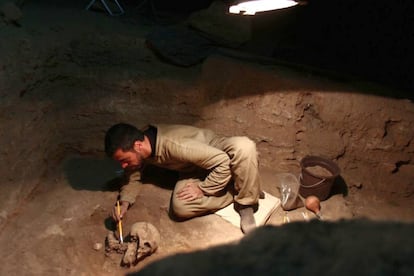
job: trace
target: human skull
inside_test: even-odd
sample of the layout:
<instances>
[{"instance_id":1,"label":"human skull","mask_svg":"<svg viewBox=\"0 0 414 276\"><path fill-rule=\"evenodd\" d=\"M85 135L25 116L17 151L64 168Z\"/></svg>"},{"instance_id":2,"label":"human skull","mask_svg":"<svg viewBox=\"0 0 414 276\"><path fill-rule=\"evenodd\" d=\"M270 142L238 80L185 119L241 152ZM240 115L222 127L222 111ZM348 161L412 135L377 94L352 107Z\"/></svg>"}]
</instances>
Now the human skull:
<instances>
[{"instance_id":1,"label":"human skull","mask_svg":"<svg viewBox=\"0 0 414 276\"><path fill-rule=\"evenodd\" d=\"M156 251L158 247L160 240L160 234L156 227L150 223L146 222L135 222L131 227L130 235L131 239L131 242L135 242L138 243L137 256L137 261L139 261L150 255Z\"/></svg>"}]
</instances>

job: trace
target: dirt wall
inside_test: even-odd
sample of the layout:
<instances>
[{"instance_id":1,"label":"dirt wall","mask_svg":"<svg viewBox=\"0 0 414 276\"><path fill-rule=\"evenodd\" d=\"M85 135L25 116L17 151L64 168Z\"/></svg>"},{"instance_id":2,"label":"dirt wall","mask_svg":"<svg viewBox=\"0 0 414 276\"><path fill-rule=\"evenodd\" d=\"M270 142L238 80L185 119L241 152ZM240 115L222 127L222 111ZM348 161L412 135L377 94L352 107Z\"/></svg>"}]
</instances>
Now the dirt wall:
<instances>
[{"instance_id":1,"label":"dirt wall","mask_svg":"<svg viewBox=\"0 0 414 276\"><path fill-rule=\"evenodd\" d=\"M367 191L369 196L412 200L414 189L413 155L414 151L414 105L412 101L377 95L392 95L392 89L383 88L367 83L331 79L325 76L275 65L260 65L218 55L209 57L203 64L189 68L178 68L161 62L145 45L145 27L139 31L128 29L108 18L100 18L100 32L80 31L77 20L67 25L42 26L37 29L2 27L2 36L7 43L1 43L0 86L1 108L0 157L3 165L0 169L3 180L0 196L1 223L14 214L47 175L69 153L92 154L103 157L103 133L111 124L122 121L143 125L149 122L161 123L185 123L211 128L225 135L247 135L257 142L261 157L260 165L280 171L299 172L298 162L304 155L311 154L327 156L338 163L342 171L341 175L349 190L356 193ZM35 18L40 12L40 8L31 10ZM71 10L59 17L73 17ZM82 26L95 27L83 22ZM93 19L93 13L87 17Z\"/></svg>"}]
</instances>

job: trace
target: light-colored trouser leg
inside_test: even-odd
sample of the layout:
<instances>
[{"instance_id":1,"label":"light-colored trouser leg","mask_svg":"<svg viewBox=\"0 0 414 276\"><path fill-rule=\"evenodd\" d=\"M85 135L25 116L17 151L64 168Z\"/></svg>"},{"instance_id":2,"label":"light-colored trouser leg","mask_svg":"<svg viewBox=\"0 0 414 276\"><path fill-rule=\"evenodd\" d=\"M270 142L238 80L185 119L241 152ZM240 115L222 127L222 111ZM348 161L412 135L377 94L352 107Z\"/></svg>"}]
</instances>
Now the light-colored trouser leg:
<instances>
[{"instance_id":1,"label":"light-colored trouser leg","mask_svg":"<svg viewBox=\"0 0 414 276\"><path fill-rule=\"evenodd\" d=\"M180 218L190 218L214 212L227 206L233 202L233 195L228 191L223 191L223 195L217 196L204 196L201 198L191 201L187 201L181 200L177 198L177 192L183 188L187 183L192 182L201 182L201 180L193 178L187 179L179 180L176 184L172 195L170 208L172 209L174 215Z\"/></svg>"},{"instance_id":2,"label":"light-colored trouser leg","mask_svg":"<svg viewBox=\"0 0 414 276\"><path fill-rule=\"evenodd\" d=\"M253 205L257 203L259 199L260 189L260 178L258 168L257 152L255 143L247 137L221 137L213 140L211 145L224 151L228 154L231 160L231 166L233 181L229 183L234 183L234 201L242 205ZM187 178L177 182L171 198L171 207L174 214L181 218L189 218L213 212L227 206L233 202L233 196L231 192L227 191L220 196L207 196L190 202L186 202L177 198L176 193L190 181L201 181L198 179L193 179Z\"/></svg>"},{"instance_id":3,"label":"light-colored trouser leg","mask_svg":"<svg viewBox=\"0 0 414 276\"><path fill-rule=\"evenodd\" d=\"M218 138L213 141L213 146L221 149L227 153L231 160L231 166L232 176L234 183L234 188L235 192L234 201L242 205L253 205L258 203L261 188L261 184L258 166L258 156L255 143L247 137L241 136L235 137L224 137Z\"/></svg>"}]
</instances>

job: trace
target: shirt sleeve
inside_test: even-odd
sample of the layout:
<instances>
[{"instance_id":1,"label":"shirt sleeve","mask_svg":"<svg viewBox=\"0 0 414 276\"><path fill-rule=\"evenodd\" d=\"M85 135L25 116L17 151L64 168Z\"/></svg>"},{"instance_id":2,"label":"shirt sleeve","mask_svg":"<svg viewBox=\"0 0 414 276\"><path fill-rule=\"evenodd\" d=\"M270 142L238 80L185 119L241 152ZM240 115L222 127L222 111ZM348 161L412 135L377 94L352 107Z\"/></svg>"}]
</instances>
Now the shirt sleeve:
<instances>
[{"instance_id":1,"label":"shirt sleeve","mask_svg":"<svg viewBox=\"0 0 414 276\"><path fill-rule=\"evenodd\" d=\"M141 171L132 171L134 172L129 172L125 174L126 179L127 183L123 186L121 187L120 196L120 201L125 201L129 202L130 205L134 204L142 186L141 177Z\"/></svg>"},{"instance_id":2,"label":"shirt sleeve","mask_svg":"<svg viewBox=\"0 0 414 276\"><path fill-rule=\"evenodd\" d=\"M187 141L173 142L168 146L170 156L184 163L190 163L209 171L209 173L205 179L198 185L205 195L214 195L223 190L231 179L230 158L227 153L221 150L203 143L193 140L185 140Z\"/></svg>"}]
</instances>

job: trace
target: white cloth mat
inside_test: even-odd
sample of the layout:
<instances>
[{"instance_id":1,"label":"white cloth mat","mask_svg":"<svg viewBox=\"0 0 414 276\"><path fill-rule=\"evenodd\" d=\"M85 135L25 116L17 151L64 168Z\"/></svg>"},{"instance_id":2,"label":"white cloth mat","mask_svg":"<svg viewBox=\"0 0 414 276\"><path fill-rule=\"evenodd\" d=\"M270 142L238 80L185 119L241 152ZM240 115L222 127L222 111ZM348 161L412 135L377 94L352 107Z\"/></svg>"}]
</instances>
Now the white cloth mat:
<instances>
[{"instance_id":1,"label":"white cloth mat","mask_svg":"<svg viewBox=\"0 0 414 276\"><path fill-rule=\"evenodd\" d=\"M272 213L279 207L281 202L279 198L273 196L265 192L264 191L265 196L264 199L259 199L259 205L258 210L254 214L255 220L257 226L261 226L265 224L269 218ZM228 206L215 212L219 216L228 221L237 227L240 227L240 216L238 212L234 208L234 202Z\"/></svg>"}]
</instances>

